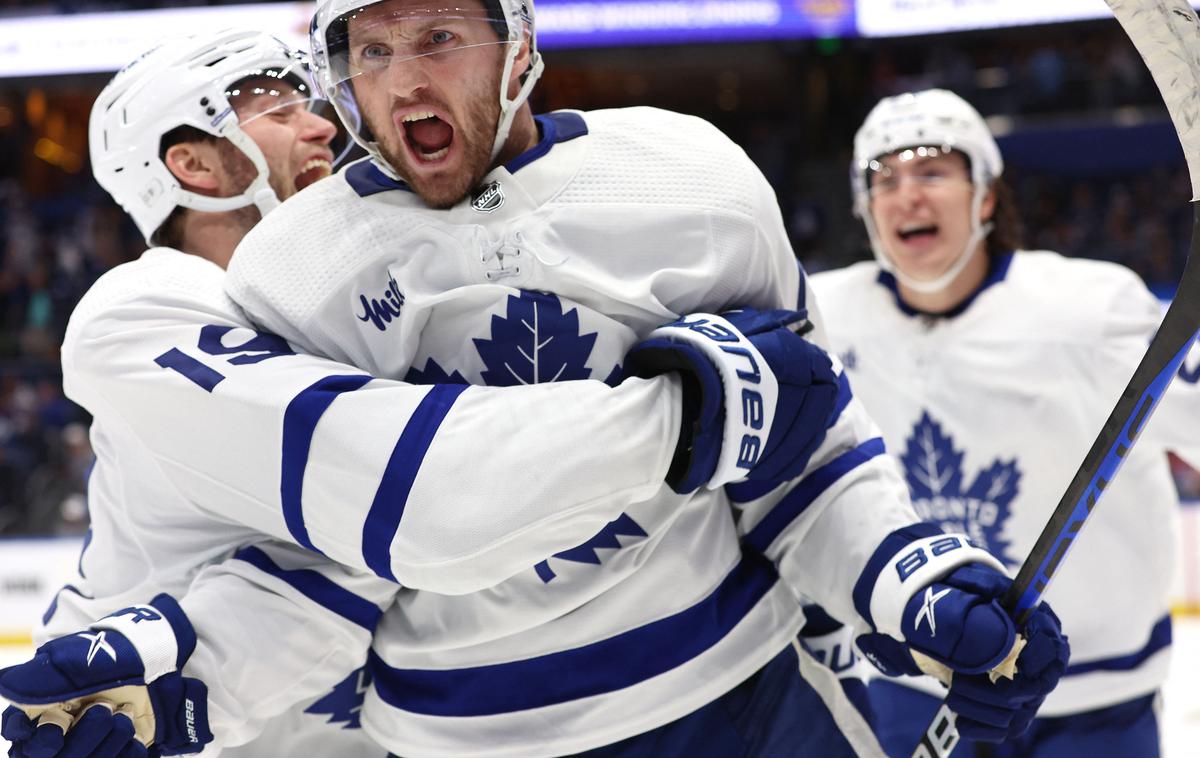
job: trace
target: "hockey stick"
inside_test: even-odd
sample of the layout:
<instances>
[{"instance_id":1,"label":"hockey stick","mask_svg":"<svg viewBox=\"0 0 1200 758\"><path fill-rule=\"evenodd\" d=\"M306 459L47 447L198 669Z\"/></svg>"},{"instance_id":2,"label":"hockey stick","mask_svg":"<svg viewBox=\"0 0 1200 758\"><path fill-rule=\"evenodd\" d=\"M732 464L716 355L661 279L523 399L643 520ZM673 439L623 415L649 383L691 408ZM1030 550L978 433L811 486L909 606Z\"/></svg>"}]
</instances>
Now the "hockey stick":
<instances>
[{"instance_id":1,"label":"hockey stick","mask_svg":"<svg viewBox=\"0 0 1200 758\"><path fill-rule=\"evenodd\" d=\"M1200 206L1197 205L1189 256L1173 302L1130 381L1002 601L1021 626L1038 603L1107 485L1111 482L1200 332ZM1187 0L1105 0L1144 60L1160 90L1180 140L1188 166L1193 190L1193 204L1200 198L1200 20ZM913 754L913 758L946 758L958 742L953 714L943 703Z\"/></svg>"}]
</instances>

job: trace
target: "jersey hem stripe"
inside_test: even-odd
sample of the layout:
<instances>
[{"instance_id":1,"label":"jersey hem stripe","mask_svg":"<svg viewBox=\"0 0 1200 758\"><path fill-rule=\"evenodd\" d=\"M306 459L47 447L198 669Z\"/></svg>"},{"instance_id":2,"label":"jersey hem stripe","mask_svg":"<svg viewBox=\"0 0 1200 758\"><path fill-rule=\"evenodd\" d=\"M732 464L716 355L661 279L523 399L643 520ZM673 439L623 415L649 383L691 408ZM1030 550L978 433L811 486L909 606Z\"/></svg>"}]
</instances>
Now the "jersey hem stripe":
<instances>
[{"instance_id":1,"label":"jersey hem stripe","mask_svg":"<svg viewBox=\"0 0 1200 758\"><path fill-rule=\"evenodd\" d=\"M391 706L411 713L450 717L489 716L556 705L627 688L687 663L723 639L756 605L779 580L772 565L763 557L747 553L712 593L694 605L678 613L603 640L576 648L517 661L467 668L439 670L393 668L371 650L368 663L378 696Z\"/></svg>"}]
</instances>

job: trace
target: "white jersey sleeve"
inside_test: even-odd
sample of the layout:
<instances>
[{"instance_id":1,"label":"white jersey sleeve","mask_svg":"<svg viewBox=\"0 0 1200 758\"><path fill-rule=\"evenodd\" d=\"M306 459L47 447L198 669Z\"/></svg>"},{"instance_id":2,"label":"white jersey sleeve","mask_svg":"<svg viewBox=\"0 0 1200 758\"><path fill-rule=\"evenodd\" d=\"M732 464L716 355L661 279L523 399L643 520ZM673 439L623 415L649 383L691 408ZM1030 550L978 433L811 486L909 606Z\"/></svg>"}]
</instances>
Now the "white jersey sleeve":
<instances>
[{"instance_id":1,"label":"white jersey sleeve","mask_svg":"<svg viewBox=\"0 0 1200 758\"><path fill-rule=\"evenodd\" d=\"M460 594L490 586L555 552L583 542L634 502L648 499L661 489L679 425L676 380L628 381L614 388L597 381L505 388L438 385L421 387L374 378L360 369L297 353L280 337L249 329L239 311L222 292L222 271L202 259L157 249L132 266L109 274L85 297L72 317L62 349L66 394L106 423L109 433L140 446L193 509L195 522L216 520L301 546L407 586Z\"/></svg>"},{"instance_id":2,"label":"white jersey sleeve","mask_svg":"<svg viewBox=\"0 0 1200 758\"><path fill-rule=\"evenodd\" d=\"M372 635L384 610L390 605L398 588L370 574L352 571L296 546L280 543L264 543L242 547L229 559L202 569L180 601L197 634L197 645L182 674L204 681L208 689L208 719L215 742L206 747L204 755L228 754L221 751L258 740L270 722L290 713L288 732L270 735L272 754L296 754L291 748L305 746L322 754L359 755L372 746L357 725L365 687L363 668Z\"/></svg>"}]
</instances>

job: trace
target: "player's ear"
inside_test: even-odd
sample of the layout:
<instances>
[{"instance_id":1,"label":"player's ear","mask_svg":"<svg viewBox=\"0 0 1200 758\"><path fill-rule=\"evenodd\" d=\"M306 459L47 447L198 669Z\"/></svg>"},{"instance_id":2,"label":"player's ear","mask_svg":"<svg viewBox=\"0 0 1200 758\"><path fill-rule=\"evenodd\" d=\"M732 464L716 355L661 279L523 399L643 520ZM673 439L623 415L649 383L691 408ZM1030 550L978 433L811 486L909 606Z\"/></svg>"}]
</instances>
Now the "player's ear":
<instances>
[{"instance_id":1,"label":"player's ear","mask_svg":"<svg viewBox=\"0 0 1200 758\"><path fill-rule=\"evenodd\" d=\"M981 204L979 221L982 223L992 220L994 215L997 199L997 195L994 183L983 197Z\"/></svg>"},{"instance_id":2,"label":"player's ear","mask_svg":"<svg viewBox=\"0 0 1200 758\"><path fill-rule=\"evenodd\" d=\"M220 160L215 144L203 142L181 142L168 148L164 157L164 163L185 189L206 193L215 192L220 188Z\"/></svg>"},{"instance_id":3,"label":"player's ear","mask_svg":"<svg viewBox=\"0 0 1200 758\"><path fill-rule=\"evenodd\" d=\"M517 54L515 58L510 76L508 88L508 97L514 97L519 92L522 85L522 78L526 71L530 68L531 62L531 49L528 40L521 42Z\"/></svg>"}]
</instances>

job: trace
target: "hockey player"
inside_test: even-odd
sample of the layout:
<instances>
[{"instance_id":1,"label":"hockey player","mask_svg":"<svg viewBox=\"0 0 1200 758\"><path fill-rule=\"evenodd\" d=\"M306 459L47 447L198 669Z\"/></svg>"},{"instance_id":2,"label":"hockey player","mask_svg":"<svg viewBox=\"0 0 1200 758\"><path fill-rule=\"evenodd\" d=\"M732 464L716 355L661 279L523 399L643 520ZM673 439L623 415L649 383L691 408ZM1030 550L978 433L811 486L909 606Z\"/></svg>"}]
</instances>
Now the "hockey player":
<instances>
[{"instance_id":1,"label":"hockey player","mask_svg":"<svg viewBox=\"0 0 1200 758\"><path fill-rule=\"evenodd\" d=\"M997 145L979 113L952 92L934 89L884 99L870 112L855 138L852 186L856 211L866 226L875 260L811 277L828 319L829 337L856 389L902 466L918 513L954 532L965 532L1015 569L1024 560L1162 318L1159 304L1134 274L1118 265L1020 249L1018 225ZM1171 634L1167 593L1176 554L1177 503L1164 447L1200 462L1200 442L1192 422L1200 411L1194 382L1178 381L1099 505L1047 594L1071 637L1072 663L1025 736L992 749L997 756L1158 756L1158 698L1167 670ZM892 756L908 756L945 692L932 679L876 680L869 688L882 744ZM954 755L972 755L973 747L966 740Z\"/></svg>"},{"instance_id":2,"label":"hockey player","mask_svg":"<svg viewBox=\"0 0 1200 758\"><path fill-rule=\"evenodd\" d=\"M257 754L290 752L287 737L320 754L378 751L353 728L356 682L334 687L363 663L375 621L400 586L458 593L482 589L589 538L635 503L659 493L673 459L683 473L717 488L729 478L714 471L725 433L718 417L686 449L677 450L682 391L674 375L609 385L584 381L523 388L432 388L374 379L357 368L295 353L283 339L254 329L222 291L224 271L241 236L280 202L330 174L335 125L318 115L304 58L267 34L234 30L169 41L121 71L100 95L92 113L91 144L96 179L129 211L153 249L102 277L74 312L63 349L66 393L93 413L92 441L98 458L88 483L91 526L76 582L60 591L38 637L57 638L102 616L166 592L158 598L121 627L121 613L92 632L50 646L80 642L90 676L133 675L124 666L160 667L153 689L163 751L202 745L210 728L219 735L213 749L244 742L286 704L314 705ZM825 361L826 389L814 393L809 412L823 423L837 394L827 357L786 329L756 354L766 374L784 348L790 365L807 356ZM42 723L41 735L15 710L4 720L4 735L35 753L63 739L60 728ZM226 612L237 589L260 584L277 594L256 598L267 623L246 615L244 626ZM822 424L800 423L764 443L797 456L825 430ZM97 710L64 748L80 753L89 740L129 737L130 721L110 738ZM35 666L32 681L9 672L0 689L18 701L33 687L61 685ZM800 414L807 388L783 370L778 394L762 412L774 415L776 397ZM604 449L607 467L577 455L543 466L521 466L526 456L543 461L587 443ZM136 647L156 625L171 627L149 637L179 651L175 661ZM315 638L324 654L282 645L272 629ZM511 450L499 451L484 431L507 426L513 417L525 420L506 434ZM711 409L742 437L734 414L720 414L723 400L710 397ZM681 502L658 500L659 518L670 519ZM270 536L296 544L242 547ZM187 597L184 591L206 564L215 564ZM405 469L416 453L426 480ZM269 657L269 677L252 664ZM332 565L321 553L359 570Z\"/></svg>"},{"instance_id":3,"label":"hockey player","mask_svg":"<svg viewBox=\"0 0 1200 758\"><path fill-rule=\"evenodd\" d=\"M292 199L247 236L234 258L226 284L259 321L298 345L394 378L497 386L682 371L684 388L706 408L713 340L740 340L736 324L705 316L660 326L682 314L744 306L772 309L807 303L771 190L743 154L704 122L651 109L533 117L524 101L540 69L529 5L512 1L485 5L464 0L455 8L427 11L423 2L321 3L314 24L314 51L329 93L371 157ZM481 591L455 596L403 591L376 629L363 722L372 737L403 755L553 755L592 749L594 755L662 754L852 755L857 749L799 673L791 641L804 618L795 594L802 590L878 638L881 654L911 661L908 648L926 651L958 671L954 692L971 713L960 726L1021 731L1025 714L1052 688L1067 654L1056 620L1045 607L1028 624L1014 679L991 685L986 672L1015 655L1015 630L994 601L1008 584L985 552L916 520L862 410L843 382L829 427L803 474L712 488L686 470L644 502L634 502L591 540ZM486 430L488 445L506 451L536 413L559 413L550 403ZM524 459L523 467L541 469L604 448L595 442ZM432 422L428 437L454 445L463 441ZM302 650L328 643L299 631L290 640ZM609 479L620 464L604 458L596 478ZM742 454L754 461L756 437L748 432ZM448 498L462 482L445 483Z\"/></svg>"}]
</instances>

